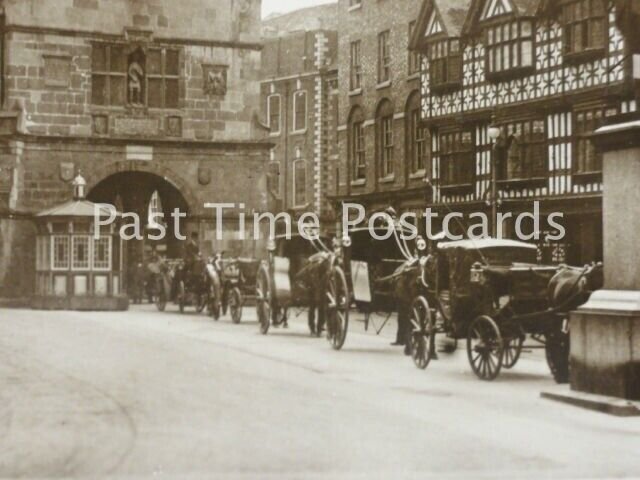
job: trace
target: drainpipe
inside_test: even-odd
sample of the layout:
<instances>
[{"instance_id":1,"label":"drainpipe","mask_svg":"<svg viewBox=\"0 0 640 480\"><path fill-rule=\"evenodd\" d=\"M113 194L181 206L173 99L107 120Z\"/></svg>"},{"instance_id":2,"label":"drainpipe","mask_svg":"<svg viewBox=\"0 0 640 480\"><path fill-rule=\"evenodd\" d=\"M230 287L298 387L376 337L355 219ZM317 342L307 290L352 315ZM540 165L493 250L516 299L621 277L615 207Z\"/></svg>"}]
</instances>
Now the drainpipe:
<instances>
[{"instance_id":1,"label":"drainpipe","mask_svg":"<svg viewBox=\"0 0 640 480\"><path fill-rule=\"evenodd\" d=\"M281 129L284 136L284 177L283 200L283 211L288 211L288 202L289 194L288 196L289 182L289 157L288 153L289 143L289 92L290 90L288 81L285 81L285 87L283 107L284 109L284 120Z\"/></svg>"},{"instance_id":2,"label":"drainpipe","mask_svg":"<svg viewBox=\"0 0 640 480\"><path fill-rule=\"evenodd\" d=\"M5 56L6 34L6 18L5 14L4 7L0 7L0 109L1 111L5 104L6 87L5 71Z\"/></svg>"}]
</instances>

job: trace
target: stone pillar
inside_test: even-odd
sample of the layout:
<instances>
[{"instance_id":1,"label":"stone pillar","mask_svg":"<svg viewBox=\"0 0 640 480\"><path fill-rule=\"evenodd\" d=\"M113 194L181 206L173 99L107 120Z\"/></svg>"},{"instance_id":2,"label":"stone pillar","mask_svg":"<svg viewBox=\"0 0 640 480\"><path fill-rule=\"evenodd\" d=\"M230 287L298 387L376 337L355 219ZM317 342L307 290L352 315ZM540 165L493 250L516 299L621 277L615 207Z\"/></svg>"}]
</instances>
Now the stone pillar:
<instances>
[{"instance_id":1,"label":"stone pillar","mask_svg":"<svg viewBox=\"0 0 640 480\"><path fill-rule=\"evenodd\" d=\"M603 169L604 185L603 199L605 288L594 294L588 303L571 315L571 388L576 391L622 398L629 400L640 400L640 120L625 120L620 123L603 127L596 132L593 140L604 155Z\"/></svg>"}]
</instances>

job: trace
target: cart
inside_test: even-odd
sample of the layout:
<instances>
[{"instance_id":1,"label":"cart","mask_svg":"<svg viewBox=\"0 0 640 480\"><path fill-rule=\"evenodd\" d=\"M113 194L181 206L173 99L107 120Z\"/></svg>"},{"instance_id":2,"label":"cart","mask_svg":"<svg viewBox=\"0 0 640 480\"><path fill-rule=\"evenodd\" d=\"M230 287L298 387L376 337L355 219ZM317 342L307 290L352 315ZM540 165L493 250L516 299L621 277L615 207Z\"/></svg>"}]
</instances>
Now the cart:
<instances>
[{"instance_id":1,"label":"cart","mask_svg":"<svg viewBox=\"0 0 640 480\"><path fill-rule=\"evenodd\" d=\"M441 333L455 340L466 340L467 354L471 368L478 378L489 381L498 377L502 369L511 369L517 364L526 340L533 342L525 348L544 348L550 369L556 381L560 383L567 381L569 372L569 338L567 329L569 312L588 298L584 290L588 283L580 280L590 277L599 266L590 266L577 270L569 293L561 299L554 299L549 295L550 285L564 267L537 264L537 246L509 240L483 239L441 243L434 254L420 258L420 280L422 291L414 301L411 314L412 331L411 340L411 354L417 367L425 370L435 355L435 336Z\"/></svg>"},{"instance_id":2,"label":"cart","mask_svg":"<svg viewBox=\"0 0 640 480\"><path fill-rule=\"evenodd\" d=\"M267 334L271 326L287 326L288 316L292 309L308 310L310 331L312 335L321 336L326 321L328 339L334 349L340 349L344 343L348 324L349 308L349 294L346 277L343 270L337 263L335 253L328 238L320 236L310 229L305 234L279 235L269 241L268 258L259 268L256 280L256 294L257 310L261 333Z\"/></svg>"}]
</instances>

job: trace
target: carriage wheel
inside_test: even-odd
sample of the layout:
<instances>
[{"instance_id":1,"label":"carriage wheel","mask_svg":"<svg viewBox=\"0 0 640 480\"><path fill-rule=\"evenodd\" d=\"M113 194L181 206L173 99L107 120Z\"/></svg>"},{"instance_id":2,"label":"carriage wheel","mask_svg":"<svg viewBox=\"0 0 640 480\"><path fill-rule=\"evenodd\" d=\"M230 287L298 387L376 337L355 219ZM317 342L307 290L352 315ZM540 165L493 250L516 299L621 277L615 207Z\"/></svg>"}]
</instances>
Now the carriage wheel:
<instances>
[{"instance_id":1,"label":"carriage wheel","mask_svg":"<svg viewBox=\"0 0 640 480\"><path fill-rule=\"evenodd\" d=\"M157 293L155 301L155 304L159 312L165 312L167 302L167 298L166 291L164 287L164 280L160 279L157 286Z\"/></svg>"},{"instance_id":2,"label":"carriage wheel","mask_svg":"<svg viewBox=\"0 0 640 480\"><path fill-rule=\"evenodd\" d=\"M186 304L186 295L184 281L180 281L179 283L178 290L178 301L180 313L184 313Z\"/></svg>"},{"instance_id":3,"label":"carriage wheel","mask_svg":"<svg viewBox=\"0 0 640 480\"><path fill-rule=\"evenodd\" d=\"M514 368L519 359L521 354L524 341L524 337L522 336L506 338L504 341L503 364L503 368L508 369Z\"/></svg>"},{"instance_id":4,"label":"carriage wheel","mask_svg":"<svg viewBox=\"0 0 640 480\"><path fill-rule=\"evenodd\" d=\"M470 326L467 339L467 348L468 358L473 371L481 379L487 381L494 380L499 374L502 367L503 357L503 341L498 326L492 318L488 316L480 316Z\"/></svg>"},{"instance_id":5,"label":"carriage wheel","mask_svg":"<svg viewBox=\"0 0 640 480\"><path fill-rule=\"evenodd\" d=\"M327 291L327 300L328 338L334 350L340 350L345 344L348 329L350 298L347 281L343 270L340 266L336 266L331 270Z\"/></svg>"},{"instance_id":6,"label":"carriage wheel","mask_svg":"<svg viewBox=\"0 0 640 480\"><path fill-rule=\"evenodd\" d=\"M231 316L233 323L238 324L241 322L243 306L242 294L239 288L234 287L229 294L228 306Z\"/></svg>"},{"instance_id":7,"label":"carriage wheel","mask_svg":"<svg viewBox=\"0 0 640 480\"><path fill-rule=\"evenodd\" d=\"M561 330L553 331L546 335L546 340L545 349L547 362L556 383L561 384L568 383L570 372L569 367L570 345L570 335Z\"/></svg>"},{"instance_id":8,"label":"carriage wheel","mask_svg":"<svg viewBox=\"0 0 640 480\"><path fill-rule=\"evenodd\" d=\"M420 296L413 302L410 321L413 329L411 336L411 354L416 367L423 370L427 368L434 355L435 343L435 336L436 334L434 320L428 302L424 297Z\"/></svg>"},{"instance_id":9,"label":"carriage wheel","mask_svg":"<svg viewBox=\"0 0 640 480\"><path fill-rule=\"evenodd\" d=\"M266 335L269 329L271 320L271 293L268 269L264 265L258 273L256 285L257 309L257 313L260 326L260 330L262 334Z\"/></svg>"}]
</instances>

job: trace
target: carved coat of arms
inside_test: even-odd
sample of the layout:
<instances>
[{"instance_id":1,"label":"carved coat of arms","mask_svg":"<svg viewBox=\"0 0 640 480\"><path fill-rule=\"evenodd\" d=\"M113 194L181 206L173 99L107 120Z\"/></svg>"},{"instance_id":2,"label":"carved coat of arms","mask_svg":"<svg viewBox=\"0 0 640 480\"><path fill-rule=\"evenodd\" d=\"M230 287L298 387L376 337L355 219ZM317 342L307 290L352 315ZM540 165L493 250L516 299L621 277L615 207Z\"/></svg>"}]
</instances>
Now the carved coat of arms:
<instances>
[{"instance_id":1,"label":"carved coat of arms","mask_svg":"<svg viewBox=\"0 0 640 480\"><path fill-rule=\"evenodd\" d=\"M203 65L204 83L204 93L208 95L219 96L224 96L227 92L227 73L228 67L223 65L207 65Z\"/></svg>"},{"instance_id":2,"label":"carved coat of arms","mask_svg":"<svg viewBox=\"0 0 640 480\"><path fill-rule=\"evenodd\" d=\"M60 162L60 179L66 182L70 181L74 178L75 174L75 167L74 163L68 162Z\"/></svg>"},{"instance_id":3,"label":"carved coat of arms","mask_svg":"<svg viewBox=\"0 0 640 480\"><path fill-rule=\"evenodd\" d=\"M198 180L200 184L200 185L205 186L210 184L211 180L211 169L208 167L200 166L198 170Z\"/></svg>"}]
</instances>

